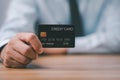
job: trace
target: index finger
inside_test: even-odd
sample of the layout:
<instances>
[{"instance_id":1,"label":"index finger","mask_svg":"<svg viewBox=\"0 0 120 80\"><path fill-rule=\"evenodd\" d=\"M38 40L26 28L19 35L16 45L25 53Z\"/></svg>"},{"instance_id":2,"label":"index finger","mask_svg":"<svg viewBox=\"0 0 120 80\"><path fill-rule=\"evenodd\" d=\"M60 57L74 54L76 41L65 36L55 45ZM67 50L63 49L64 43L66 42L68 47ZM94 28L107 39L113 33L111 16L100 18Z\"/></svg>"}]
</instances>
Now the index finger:
<instances>
[{"instance_id":1,"label":"index finger","mask_svg":"<svg viewBox=\"0 0 120 80\"><path fill-rule=\"evenodd\" d=\"M18 34L19 39L23 41L32 46L35 51L40 54L43 52L42 44L41 43L37 36L33 33L22 33Z\"/></svg>"}]
</instances>

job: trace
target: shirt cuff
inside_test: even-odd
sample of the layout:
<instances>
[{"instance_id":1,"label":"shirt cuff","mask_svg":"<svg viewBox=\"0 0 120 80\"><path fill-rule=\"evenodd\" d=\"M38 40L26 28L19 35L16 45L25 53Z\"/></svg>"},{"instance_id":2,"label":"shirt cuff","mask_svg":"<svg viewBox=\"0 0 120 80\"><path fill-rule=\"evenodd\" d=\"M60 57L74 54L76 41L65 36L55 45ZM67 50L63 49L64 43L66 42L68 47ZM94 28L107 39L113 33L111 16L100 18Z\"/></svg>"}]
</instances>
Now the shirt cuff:
<instances>
[{"instance_id":1,"label":"shirt cuff","mask_svg":"<svg viewBox=\"0 0 120 80\"><path fill-rule=\"evenodd\" d=\"M0 51L3 47L3 46L9 42L9 40L3 40L5 41L0 41Z\"/></svg>"}]
</instances>

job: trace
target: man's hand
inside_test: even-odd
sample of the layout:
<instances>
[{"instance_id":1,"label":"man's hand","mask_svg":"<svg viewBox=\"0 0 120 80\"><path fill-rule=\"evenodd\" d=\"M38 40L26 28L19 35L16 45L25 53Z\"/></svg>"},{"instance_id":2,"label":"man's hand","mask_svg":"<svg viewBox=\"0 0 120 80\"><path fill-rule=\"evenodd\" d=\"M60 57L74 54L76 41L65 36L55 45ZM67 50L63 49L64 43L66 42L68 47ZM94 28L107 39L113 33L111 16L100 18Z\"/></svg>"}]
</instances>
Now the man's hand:
<instances>
[{"instance_id":1,"label":"man's hand","mask_svg":"<svg viewBox=\"0 0 120 80\"><path fill-rule=\"evenodd\" d=\"M43 49L46 54L59 55L68 53L67 52L67 48L45 48Z\"/></svg>"},{"instance_id":2,"label":"man's hand","mask_svg":"<svg viewBox=\"0 0 120 80\"><path fill-rule=\"evenodd\" d=\"M13 37L3 49L1 52L1 57L3 60L3 64L7 67L18 68L22 68L24 67L32 61L32 60L37 58L38 54L40 54L44 51L43 50L41 43L35 34L31 33L18 33L17 35Z\"/></svg>"}]
</instances>

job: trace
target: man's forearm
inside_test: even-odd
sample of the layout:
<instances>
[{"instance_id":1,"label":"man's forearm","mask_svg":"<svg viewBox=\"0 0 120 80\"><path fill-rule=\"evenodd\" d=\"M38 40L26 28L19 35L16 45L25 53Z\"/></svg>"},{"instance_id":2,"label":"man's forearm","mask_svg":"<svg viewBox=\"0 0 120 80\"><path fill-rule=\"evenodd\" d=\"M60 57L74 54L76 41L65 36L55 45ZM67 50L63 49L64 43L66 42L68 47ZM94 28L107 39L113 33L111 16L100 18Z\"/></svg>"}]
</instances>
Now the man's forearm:
<instances>
[{"instance_id":1,"label":"man's forearm","mask_svg":"<svg viewBox=\"0 0 120 80\"><path fill-rule=\"evenodd\" d=\"M115 40L115 39L114 35L113 38L110 43L108 40L110 39L108 38L112 36L108 35L107 35L103 33L94 33L94 34L84 37L80 38L82 37L76 38L75 48L72 48L68 49L68 53L106 53L115 52L119 52L119 51L118 47L119 49L118 44L113 46L112 47L113 43L112 42L120 43L118 42L120 41Z\"/></svg>"}]
</instances>

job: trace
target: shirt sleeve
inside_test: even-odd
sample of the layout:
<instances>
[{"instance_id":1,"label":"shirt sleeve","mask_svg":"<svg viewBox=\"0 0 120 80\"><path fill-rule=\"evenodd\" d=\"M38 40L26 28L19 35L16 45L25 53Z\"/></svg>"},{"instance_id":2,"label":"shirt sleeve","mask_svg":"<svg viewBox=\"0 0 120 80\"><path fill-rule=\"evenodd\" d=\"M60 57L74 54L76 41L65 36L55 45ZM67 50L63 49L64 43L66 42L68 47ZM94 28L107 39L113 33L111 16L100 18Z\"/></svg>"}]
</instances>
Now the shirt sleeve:
<instances>
[{"instance_id":1,"label":"shirt sleeve","mask_svg":"<svg viewBox=\"0 0 120 80\"><path fill-rule=\"evenodd\" d=\"M36 12L35 4L34 0L10 0L13 2L11 2L8 10L6 15L6 19L0 30L0 47L1 47L7 43L12 37L18 33L23 32L34 32L34 25L37 17Z\"/></svg>"},{"instance_id":2,"label":"shirt sleeve","mask_svg":"<svg viewBox=\"0 0 120 80\"><path fill-rule=\"evenodd\" d=\"M120 4L119 6L120 1L118 0L108 0L107 6L103 9L101 13L103 14L100 16L99 25L97 25L97 30L93 33L90 35L83 37L77 37L75 41L75 48L69 48L68 51L69 54L74 53L116 53L120 52L120 8L119 10Z\"/></svg>"}]
</instances>

